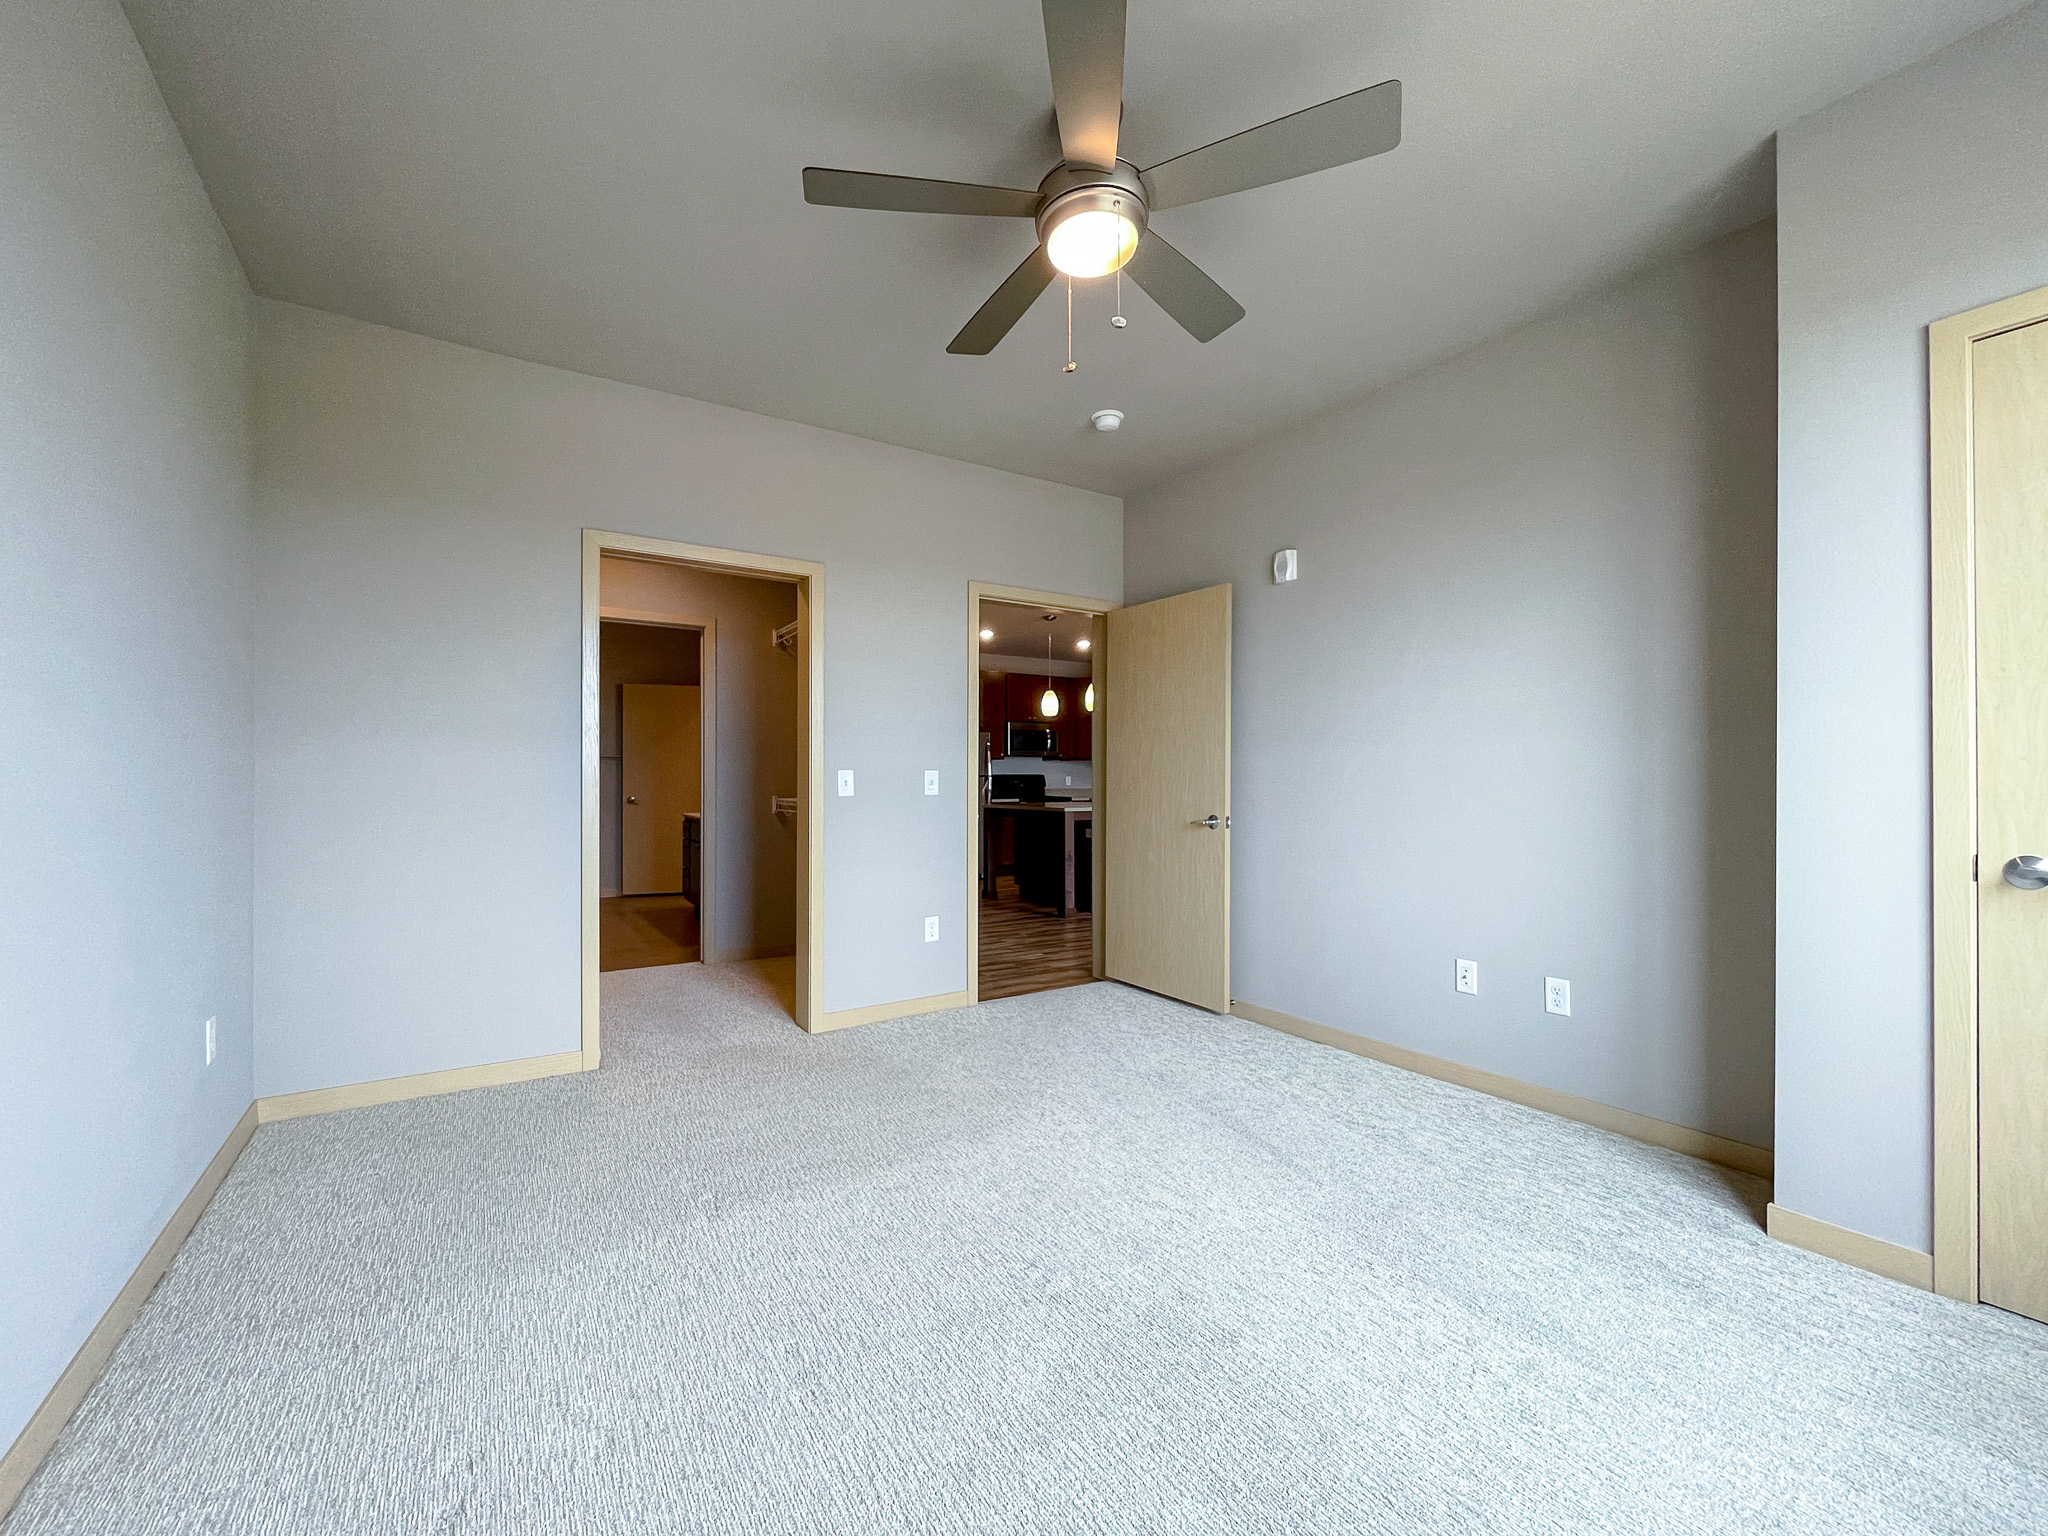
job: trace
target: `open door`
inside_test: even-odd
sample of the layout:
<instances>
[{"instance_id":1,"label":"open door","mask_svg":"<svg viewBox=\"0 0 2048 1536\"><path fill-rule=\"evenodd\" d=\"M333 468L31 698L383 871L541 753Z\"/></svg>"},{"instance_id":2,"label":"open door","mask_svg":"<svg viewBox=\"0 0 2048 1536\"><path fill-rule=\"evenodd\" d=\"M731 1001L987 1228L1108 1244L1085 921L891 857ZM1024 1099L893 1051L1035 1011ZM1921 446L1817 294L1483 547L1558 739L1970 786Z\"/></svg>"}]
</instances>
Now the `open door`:
<instances>
[{"instance_id":1,"label":"open door","mask_svg":"<svg viewBox=\"0 0 2048 1536\"><path fill-rule=\"evenodd\" d=\"M622 760L621 893L627 895L680 892L685 888L684 845L687 818L701 811L701 699L699 686L624 683L621 687Z\"/></svg>"},{"instance_id":2,"label":"open door","mask_svg":"<svg viewBox=\"0 0 2048 1536\"><path fill-rule=\"evenodd\" d=\"M1108 977L1224 1014L1230 1007L1229 963L1231 588L1226 584L1109 612L1107 616L1106 677L1100 707L1106 723L1105 816L1102 825L1104 968Z\"/></svg>"}]
</instances>

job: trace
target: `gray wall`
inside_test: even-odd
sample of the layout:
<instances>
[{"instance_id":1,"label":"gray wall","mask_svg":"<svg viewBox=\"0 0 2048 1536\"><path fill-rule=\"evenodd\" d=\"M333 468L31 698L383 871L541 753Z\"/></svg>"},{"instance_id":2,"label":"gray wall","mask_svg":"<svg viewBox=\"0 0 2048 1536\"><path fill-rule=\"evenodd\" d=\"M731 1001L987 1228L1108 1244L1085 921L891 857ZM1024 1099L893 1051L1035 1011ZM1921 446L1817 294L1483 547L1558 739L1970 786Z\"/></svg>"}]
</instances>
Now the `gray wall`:
<instances>
[{"instance_id":1,"label":"gray wall","mask_svg":"<svg viewBox=\"0 0 2048 1536\"><path fill-rule=\"evenodd\" d=\"M254 358L257 459L257 1089L268 1094L574 1049L578 1042L580 530L588 526L824 562L826 770L855 769L859 794L826 798L825 1001L830 1010L946 992L964 986L967 582L978 579L1113 598L1121 593L1121 511L1115 499L509 359L276 303L258 301ZM923 796L923 769L940 769L943 794ZM925 915L941 916L941 941L923 942Z\"/></svg>"},{"instance_id":2,"label":"gray wall","mask_svg":"<svg viewBox=\"0 0 2048 1536\"><path fill-rule=\"evenodd\" d=\"M773 816L771 797L798 792L797 668L794 656L771 645L771 633L797 617L794 584L720 574L673 565L606 557L602 562L601 592L604 605L711 620L715 625L717 800L710 834L716 841L711 938L717 960L794 953L796 925L796 822Z\"/></svg>"},{"instance_id":3,"label":"gray wall","mask_svg":"<svg viewBox=\"0 0 2048 1536\"><path fill-rule=\"evenodd\" d=\"M1773 235L1766 223L1578 304L1126 503L1126 574L1131 601L1227 580L1236 584L1232 991L1240 999L1753 1144L1771 1142ZM1545 975L1572 980L1573 1017L1543 1012ZM1300 549L1300 581L1273 586L1269 558L1281 546ZM1454 960L1480 962L1480 996L1454 993Z\"/></svg>"},{"instance_id":4,"label":"gray wall","mask_svg":"<svg viewBox=\"0 0 2048 1536\"><path fill-rule=\"evenodd\" d=\"M7 1036L0 1105L0 1448L11 1442L250 1102L250 741L245 284L125 21L112 0L0 5L0 607L0 989ZM203 1020L218 1017L218 1059L204 1065Z\"/></svg>"},{"instance_id":5,"label":"gray wall","mask_svg":"<svg viewBox=\"0 0 2048 1536\"><path fill-rule=\"evenodd\" d=\"M1777 1199L1782 1205L1919 1250L1931 1246L1931 924L1925 327L1933 320L2048 283L2048 8L2037 5L1800 121L1780 134L1781 372Z\"/></svg>"}]
</instances>

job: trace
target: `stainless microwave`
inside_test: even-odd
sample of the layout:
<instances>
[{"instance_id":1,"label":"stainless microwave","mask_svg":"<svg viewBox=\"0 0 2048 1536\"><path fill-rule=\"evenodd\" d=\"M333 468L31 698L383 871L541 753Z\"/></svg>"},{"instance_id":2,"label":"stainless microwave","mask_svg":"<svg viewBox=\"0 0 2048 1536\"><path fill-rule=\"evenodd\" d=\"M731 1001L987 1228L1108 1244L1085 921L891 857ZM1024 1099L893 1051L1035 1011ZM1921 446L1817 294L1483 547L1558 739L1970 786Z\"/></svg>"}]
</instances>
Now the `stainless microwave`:
<instances>
[{"instance_id":1,"label":"stainless microwave","mask_svg":"<svg viewBox=\"0 0 2048 1536\"><path fill-rule=\"evenodd\" d=\"M1055 728L1049 726L1009 721L1005 728L1005 757L1057 757L1058 733Z\"/></svg>"}]
</instances>

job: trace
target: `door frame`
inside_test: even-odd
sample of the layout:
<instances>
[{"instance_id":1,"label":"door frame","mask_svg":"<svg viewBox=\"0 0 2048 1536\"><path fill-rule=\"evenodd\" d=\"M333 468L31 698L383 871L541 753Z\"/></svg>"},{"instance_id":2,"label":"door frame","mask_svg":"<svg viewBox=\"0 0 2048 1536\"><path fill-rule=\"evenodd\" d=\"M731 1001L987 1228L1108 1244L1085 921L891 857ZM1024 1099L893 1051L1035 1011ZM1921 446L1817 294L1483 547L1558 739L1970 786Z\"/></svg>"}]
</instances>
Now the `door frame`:
<instances>
[{"instance_id":1,"label":"door frame","mask_svg":"<svg viewBox=\"0 0 2048 1536\"><path fill-rule=\"evenodd\" d=\"M713 939L715 910L713 876L716 862L715 845L711 832L716 812L716 620L704 617L678 617L625 608L600 605L600 638L603 623L619 623L696 632L700 641L700 887L697 903L700 958L707 963L716 963L719 957Z\"/></svg>"},{"instance_id":2,"label":"door frame","mask_svg":"<svg viewBox=\"0 0 2048 1536\"><path fill-rule=\"evenodd\" d=\"M600 574L602 556L608 552L791 583L797 591L798 744L796 952L794 1018L806 1032L823 1028L823 923L824 567L822 563L585 528L582 535L581 598L581 1043L584 1070L597 1069L602 1058L599 995L600 762L599 709ZM707 838L706 891L714 868ZM715 758L707 758L707 784L715 775ZM706 827L712 810L706 799Z\"/></svg>"},{"instance_id":3,"label":"door frame","mask_svg":"<svg viewBox=\"0 0 2048 1536\"><path fill-rule=\"evenodd\" d=\"M2048 319L2048 286L1935 322L1928 331L1929 415L1933 1030L1933 1170L1934 1290L1967 1303L1979 1301L1978 818L1977 796L1972 347L1977 341Z\"/></svg>"},{"instance_id":4,"label":"door frame","mask_svg":"<svg viewBox=\"0 0 2048 1536\"><path fill-rule=\"evenodd\" d=\"M966 811L966 888L964 928L966 939L966 996L970 1004L979 1002L979 883L980 805L979 801L980 607L983 599L1037 606L1092 615L1091 682L1098 681L1104 671L1107 641L1104 615L1122 606L1120 602L970 580L967 592L967 702L964 782ZM1101 830L1107 811L1103 794L1108 728L1108 700L1098 686L1091 735L1091 776L1092 828L1091 893L1092 975L1099 980L1103 977L1102 862Z\"/></svg>"}]
</instances>

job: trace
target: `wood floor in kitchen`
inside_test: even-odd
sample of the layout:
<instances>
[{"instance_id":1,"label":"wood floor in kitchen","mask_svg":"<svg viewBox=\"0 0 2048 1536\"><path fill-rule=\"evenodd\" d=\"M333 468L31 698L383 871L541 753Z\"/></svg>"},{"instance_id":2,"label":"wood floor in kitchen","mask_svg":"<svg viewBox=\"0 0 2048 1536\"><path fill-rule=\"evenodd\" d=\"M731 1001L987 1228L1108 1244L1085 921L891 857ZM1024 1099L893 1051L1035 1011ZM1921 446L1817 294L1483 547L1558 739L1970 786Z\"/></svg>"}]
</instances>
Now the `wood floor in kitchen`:
<instances>
[{"instance_id":1,"label":"wood floor in kitchen","mask_svg":"<svg viewBox=\"0 0 2048 1536\"><path fill-rule=\"evenodd\" d=\"M984 1001L1088 983L1092 980L1092 915L1080 912L1062 919L1053 909L1022 901L1014 878L998 876L996 898L981 901L979 917L979 1000Z\"/></svg>"}]
</instances>

